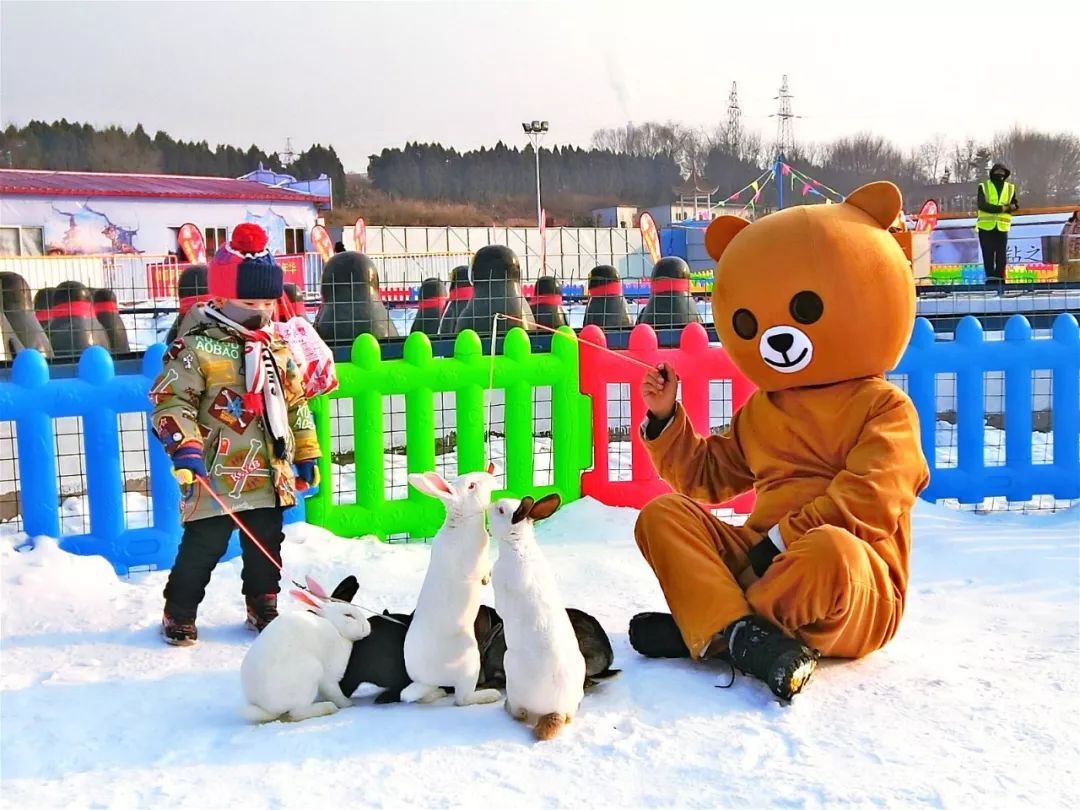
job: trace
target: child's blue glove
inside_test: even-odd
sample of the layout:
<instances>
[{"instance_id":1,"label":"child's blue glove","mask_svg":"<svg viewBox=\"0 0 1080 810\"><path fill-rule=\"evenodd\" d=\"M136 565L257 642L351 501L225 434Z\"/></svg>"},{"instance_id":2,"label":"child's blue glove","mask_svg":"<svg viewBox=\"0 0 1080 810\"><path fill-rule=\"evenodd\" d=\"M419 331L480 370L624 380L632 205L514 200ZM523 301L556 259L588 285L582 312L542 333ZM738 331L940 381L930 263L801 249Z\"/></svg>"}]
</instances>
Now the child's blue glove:
<instances>
[{"instance_id":1,"label":"child's blue glove","mask_svg":"<svg viewBox=\"0 0 1080 810\"><path fill-rule=\"evenodd\" d=\"M318 466L318 459L309 459L295 462L296 473L296 477L310 487L318 486L320 479L320 474Z\"/></svg>"},{"instance_id":2,"label":"child's blue glove","mask_svg":"<svg viewBox=\"0 0 1080 810\"><path fill-rule=\"evenodd\" d=\"M207 478L207 471L203 460L201 447L194 444L182 445L172 455L173 473L185 498L189 497L193 490L196 478Z\"/></svg>"}]
</instances>

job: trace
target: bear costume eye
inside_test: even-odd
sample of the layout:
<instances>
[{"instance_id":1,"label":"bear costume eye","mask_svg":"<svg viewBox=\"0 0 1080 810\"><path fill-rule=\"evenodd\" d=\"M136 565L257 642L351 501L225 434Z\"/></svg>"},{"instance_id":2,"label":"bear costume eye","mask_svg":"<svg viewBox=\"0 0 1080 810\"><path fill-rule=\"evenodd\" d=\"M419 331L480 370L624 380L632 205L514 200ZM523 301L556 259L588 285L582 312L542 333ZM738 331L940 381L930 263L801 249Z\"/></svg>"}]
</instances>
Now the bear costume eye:
<instances>
[{"instance_id":1,"label":"bear costume eye","mask_svg":"<svg viewBox=\"0 0 1080 810\"><path fill-rule=\"evenodd\" d=\"M816 293L809 291L802 291L792 297L789 307L789 311L796 322L806 325L812 324L821 318L824 306L822 300Z\"/></svg>"},{"instance_id":2,"label":"bear costume eye","mask_svg":"<svg viewBox=\"0 0 1080 810\"><path fill-rule=\"evenodd\" d=\"M750 340L756 335L758 328L757 320L751 311L747 309L739 309L732 315L732 325L736 335L746 340Z\"/></svg>"}]
</instances>

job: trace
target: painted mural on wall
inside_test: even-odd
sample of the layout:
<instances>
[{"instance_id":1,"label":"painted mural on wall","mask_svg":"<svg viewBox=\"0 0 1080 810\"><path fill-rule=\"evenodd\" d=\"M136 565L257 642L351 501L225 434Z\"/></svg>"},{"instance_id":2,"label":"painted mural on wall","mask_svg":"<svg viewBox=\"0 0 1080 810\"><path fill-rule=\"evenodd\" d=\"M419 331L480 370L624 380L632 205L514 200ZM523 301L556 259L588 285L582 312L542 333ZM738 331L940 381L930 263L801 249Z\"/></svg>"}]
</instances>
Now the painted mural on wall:
<instances>
[{"instance_id":1,"label":"painted mural on wall","mask_svg":"<svg viewBox=\"0 0 1080 810\"><path fill-rule=\"evenodd\" d=\"M104 211L91 205L89 200L80 203L69 200L52 201L50 210L43 224L45 253L55 255L137 254L143 252L135 244L140 225L115 221Z\"/></svg>"},{"instance_id":2,"label":"painted mural on wall","mask_svg":"<svg viewBox=\"0 0 1080 810\"><path fill-rule=\"evenodd\" d=\"M245 221L255 223L264 229L269 237L268 246L271 252L275 254L283 253L285 249L285 229L287 225L285 217L274 212L272 208L268 208L264 214L257 214L248 209L245 216Z\"/></svg>"}]
</instances>

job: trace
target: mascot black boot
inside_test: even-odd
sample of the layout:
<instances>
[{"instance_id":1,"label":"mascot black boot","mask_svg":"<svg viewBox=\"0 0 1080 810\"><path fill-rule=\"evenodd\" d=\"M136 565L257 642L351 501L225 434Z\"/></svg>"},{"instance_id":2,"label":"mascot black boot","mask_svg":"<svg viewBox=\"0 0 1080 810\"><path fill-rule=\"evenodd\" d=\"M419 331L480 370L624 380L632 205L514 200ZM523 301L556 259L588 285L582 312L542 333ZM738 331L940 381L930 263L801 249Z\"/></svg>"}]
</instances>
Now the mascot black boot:
<instances>
[{"instance_id":1,"label":"mascot black boot","mask_svg":"<svg viewBox=\"0 0 1080 810\"><path fill-rule=\"evenodd\" d=\"M457 321L468 302L472 299L474 292L469 276L469 266L463 265L455 268L451 271L449 297L449 301L440 321L439 334L455 334Z\"/></svg>"},{"instance_id":2,"label":"mascot black boot","mask_svg":"<svg viewBox=\"0 0 1080 810\"><path fill-rule=\"evenodd\" d=\"M359 334L368 333L379 339L398 337L398 333L385 306L381 303L378 271L371 259L355 250L334 255L324 266L321 285L322 306L314 322L315 330L329 344L350 345Z\"/></svg>"},{"instance_id":3,"label":"mascot black boot","mask_svg":"<svg viewBox=\"0 0 1080 810\"><path fill-rule=\"evenodd\" d=\"M94 306L95 317L108 336L112 354L126 354L131 352L126 328L119 314L117 298L115 292L109 289L95 289L92 295Z\"/></svg>"},{"instance_id":4,"label":"mascot black boot","mask_svg":"<svg viewBox=\"0 0 1080 810\"><path fill-rule=\"evenodd\" d=\"M536 284L533 305L533 314L538 325L552 329L567 325L567 318L563 306L561 286L555 277L543 276L538 279Z\"/></svg>"},{"instance_id":5,"label":"mascot black boot","mask_svg":"<svg viewBox=\"0 0 1080 810\"><path fill-rule=\"evenodd\" d=\"M444 311L448 302L448 296L445 284L440 279L432 277L424 280L421 285L417 314L409 332L422 332L431 336L437 335Z\"/></svg>"},{"instance_id":6,"label":"mascot black boot","mask_svg":"<svg viewBox=\"0 0 1080 810\"><path fill-rule=\"evenodd\" d=\"M21 275L11 272L0 273L0 300L3 314L6 318L14 335L18 340L22 347L36 349L47 358L52 358L52 349L44 330L34 310L29 286Z\"/></svg>"}]
</instances>

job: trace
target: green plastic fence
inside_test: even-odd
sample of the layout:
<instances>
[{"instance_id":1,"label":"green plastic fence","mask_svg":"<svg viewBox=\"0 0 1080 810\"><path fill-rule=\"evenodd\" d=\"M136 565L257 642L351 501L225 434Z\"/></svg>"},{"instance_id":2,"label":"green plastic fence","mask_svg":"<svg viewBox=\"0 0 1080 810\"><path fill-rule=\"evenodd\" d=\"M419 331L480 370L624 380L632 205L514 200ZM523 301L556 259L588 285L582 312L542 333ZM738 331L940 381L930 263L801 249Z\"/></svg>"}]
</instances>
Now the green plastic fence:
<instances>
[{"instance_id":1,"label":"green plastic fence","mask_svg":"<svg viewBox=\"0 0 1080 810\"><path fill-rule=\"evenodd\" d=\"M408 473L435 470L435 395L447 392L455 393L458 475L483 469L487 463L485 391L488 387L492 360L475 332L468 330L457 335L452 358L434 358L429 337L419 332L407 337L402 360L382 360L378 343L372 335L360 335L353 344L350 362L336 365L340 386L334 393L311 403L323 452L320 468L323 484L318 494L307 501L307 520L342 537L374 535L380 538L405 534L412 538L432 538L445 518L442 504L409 487L407 499L387 499L384 490L385 466L383 424L383 397L398 394L405 396L406 454ZM502 353L494 358L494 388L504 390L506 489L496 493L496 497L536 496L558 491L565 503L581 497L581 472L592 465L590 402L579 390L579 346L573 331L564 327L552 340L549 352L533 353L527 333L517 327L506 334ZM333 504L331 464L331 399L353 399L356 503ZM551 386L552 486L534 486L533 388Z\"/></svg>"}]
</instances>

